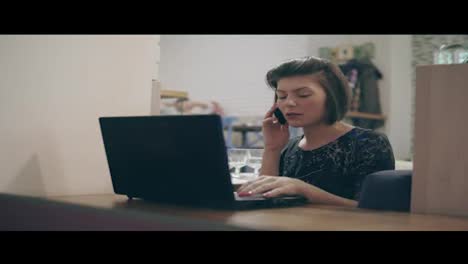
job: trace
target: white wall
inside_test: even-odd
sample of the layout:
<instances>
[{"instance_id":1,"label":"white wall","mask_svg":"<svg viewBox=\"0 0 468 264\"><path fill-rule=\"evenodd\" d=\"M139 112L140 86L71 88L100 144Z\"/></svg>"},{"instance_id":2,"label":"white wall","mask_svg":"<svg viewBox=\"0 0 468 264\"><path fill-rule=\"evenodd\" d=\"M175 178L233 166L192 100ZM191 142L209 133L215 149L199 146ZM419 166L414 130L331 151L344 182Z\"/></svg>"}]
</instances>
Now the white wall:
<instances>
[{"instance_id":1,"label":"white wall","mask_svg":"<svg viewBox=\"0 0 468 264\"><path fill-rule=\"evenodd\" d=\"M273 93L266 85L264 80L267 70L284 60L299 56L318 55L318 48L324 46L335 46L341 44L361 44L367 41L372 41L376 44L377 55L374 63L380 68L385 68L387 36L363 35L207 35L161 35L161 54L160 77L164 88L185 90L189 91L190 97L195 100L219 100L230 115L255 115L262 114L272 102ZM384 99L388 97L386 93L386 78L382 82ZM384 111L388 110L387 101L383 100L382 105Z\"/></svg>"},{"instance_id":2,"label":"white wall","mask_svg":"<svg viewBox=\"0 0 468 264\"><path fill-rule=\"evenodd\" d=\"M238 35L182 35L161 35L161 56L160 75L163 88L184 90L188 91L191 99L196 100L218 100L229 115L263 115L264 111L273 103L273 92L265 85L265 74L269 68L288 58L309 55L309 36L253 35L246 36Z\"/></svg>"},{"instance_id":3,"label":"white wall","mask_svg":"<svg viewBox=\"0 0 468 264\"><path fill-rule=\"evenodd\" d=\"M384 127L379 130L387 134L395 150L396 157L400 159L407 159L409 154L410 126L410 103L409 98L411 57L407 54L411 50L408 42L409 36L375 35L225 35L208 36L204 35L161 35L161 52L160 77L163 88L187 90L192 100L217 100L222 104L229 115L245 116L262 115L271 104L273 99L273 92L266 86L264 78L268 69L286 59L300 56L313 55L318 55L318 48L324 46L336 46L342 44L362 44L369 41L375 43L376 55L373 61L378 68L383 72L384 78L379 82L382 111L389 117Z\"/></svg>"},{"instance_id":4,"label":"white wall","mask_svg":"<svg viewBox=\"0 0 468 264\"><path fill-rule=\"evenodd\" d=\"M0 36L0 147L0 191L38 196L53 195L107 193L112 192L112 188L98 123L98 117L103 116L130 115L146 115L150 113L152 79L158 77L156 67L158 37L152 36L7 36Z\"/></svg>"},{"instance_id":5,"label":"white wall","mask_svg":"<svg viewBox=\"0 0 468 264\"><path fill-rule=\"evenodd\" d=\"M411 133L413 133L411 116L412 104L414 98L412 86L412 67L411 62L412 58L411 39L411 35L397 35L395 36L390 36L389 45L389 75L391 91L388 98L389 104L387 127L387 133L394 149L395 156L400 159L412 159L411 148Z\"/></svg>"}]
</instances>

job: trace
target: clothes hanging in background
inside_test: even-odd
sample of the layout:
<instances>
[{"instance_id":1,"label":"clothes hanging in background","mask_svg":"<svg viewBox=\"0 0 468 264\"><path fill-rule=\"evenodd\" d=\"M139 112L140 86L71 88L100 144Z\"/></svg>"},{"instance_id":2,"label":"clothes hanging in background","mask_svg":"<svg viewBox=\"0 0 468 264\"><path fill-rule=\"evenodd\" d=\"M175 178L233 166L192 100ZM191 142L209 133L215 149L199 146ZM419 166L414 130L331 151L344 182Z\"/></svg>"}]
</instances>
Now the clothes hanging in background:
<instances>
[{"instance_id":1,"label":"clothes hanging in background","mask_svg":"<svg viewBox=\"0 0 468 264\"><path fill-rule=\"evenodd\" d=\"M380 97L378 81L382 79L383 76L379 69L368 59L350 59L347 63L339 65L340 68L344 74L348 79L352 92L352 97L350 109L352 111L356 111L377 114L382 114L380 101ZM384 125L384 120L374 120L358 118L352 118L353 124L363 128L376 129Z\"/></svg>"}]
</instances>

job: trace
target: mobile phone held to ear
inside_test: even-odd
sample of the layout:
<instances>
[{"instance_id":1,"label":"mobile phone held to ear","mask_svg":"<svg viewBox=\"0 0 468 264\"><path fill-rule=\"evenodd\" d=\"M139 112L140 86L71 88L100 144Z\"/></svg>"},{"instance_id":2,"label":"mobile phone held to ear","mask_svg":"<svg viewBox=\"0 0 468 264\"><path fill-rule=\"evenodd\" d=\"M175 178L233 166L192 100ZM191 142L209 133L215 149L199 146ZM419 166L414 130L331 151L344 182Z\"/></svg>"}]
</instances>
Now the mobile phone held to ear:
<instances>
[{"instance_id":1,"label":"mobile phone held to ear","mask_svg":"<svg viewBox=\"0 0 468 264\"><path fill-rule=\"evenodd\" d=\"M285 123L287 122L283 114L280 110L279 108L276 108L274 112L275 117L276 117L281 125L287 124Z\"/></svg>"},{"instance_id":2,"label":"mobile phone held to ear","mask_svg":"<svg viewBox=\"0 0 468 264\"><path fill-rule=\"evenodd\" d=\"M274 110L274 114L275 116L278 120L281 125L283 125L287 123L287 122L283 114L278 107ZM274 101L276 104L276 102L278 98L276 92L275 95Z\"/></svg>"}]
</instances>

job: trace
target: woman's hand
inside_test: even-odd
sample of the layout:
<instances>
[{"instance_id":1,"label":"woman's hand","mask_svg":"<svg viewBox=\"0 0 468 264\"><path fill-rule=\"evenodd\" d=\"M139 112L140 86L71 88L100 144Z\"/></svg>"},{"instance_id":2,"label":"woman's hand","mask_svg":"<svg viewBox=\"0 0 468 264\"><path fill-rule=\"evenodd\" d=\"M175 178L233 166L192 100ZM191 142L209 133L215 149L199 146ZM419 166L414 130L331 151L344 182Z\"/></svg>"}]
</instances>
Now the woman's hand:
<instances>
[{"instance_id":1,"label":"woman's hand","mask_svg":"<svg viewBox=\"0 0 468 264\"><path fill-rule=\"evenodd\" d=\"M281 125L276 118L273 113L277 107L276 102L266 114L264 118L262 128L265 146L265 150L269 150L278 151L284 148L288 142L289 138L289 128L287 124Z\"/></svg>"},{"instance_id":2,"label":"woman's hand","mask_svg":"<svg viewBox=\"0 0 468 264\"><path fill-rule=\"evenodd\" d=\"M294 195L305 196L306 189L313 187L313 186L302 181L298 179L288 177L280 176L260 176L255 180L247 183L241 186L236 192L241 196L248 196L262 194L266 197L269 198L277 197L287 195Z\"/></svg>"},{"instance_id":3,"label":"woman's hand","mask_svg":"<svg viewBox=\"0 0 468 264\"><path fill-rule=\"evenodd\" d=\"M357 207L357 201L344 198L325 191L313 185L307 183L301 180L284 176L261 176L255 180L242 185L237 191L239 196L248 196L262 194L265 198L270 198L289 195L304 196L308 201L313 203L352 207Z\"/></svg>"}]
</instances>

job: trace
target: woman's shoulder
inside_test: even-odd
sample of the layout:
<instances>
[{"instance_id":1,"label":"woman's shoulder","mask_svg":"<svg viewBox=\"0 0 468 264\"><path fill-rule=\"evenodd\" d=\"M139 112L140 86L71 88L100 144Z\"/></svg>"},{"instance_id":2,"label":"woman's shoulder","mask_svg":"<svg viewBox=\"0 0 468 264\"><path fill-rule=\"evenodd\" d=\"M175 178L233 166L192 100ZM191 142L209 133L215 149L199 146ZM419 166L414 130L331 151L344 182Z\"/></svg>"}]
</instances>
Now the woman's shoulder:
<instances>
[{"instance_id":1,"label":"woman's shoulder","mask_svg":"<svg viewBox=\"0 0 468 264\"><path fill-rule=\"evenodd\" d=\"M391 146L387 136L381 132L365 128L357 127L353 127L350 131L336 140L314 151L315 154L318 150L322 150L332 148L354 146L361 150L368 151L372 149L379 150L391 149ZM291 154L300 151L299 144L300 140L304 137L301 135L291 138L283 149L282 153L287 153Z\"/></svg>"},{"instance_id":2,"label":"woman's shoulder","mask_svg":"<svg viewBox=\"0 0 468 264\"><path fill-rule=\"evenodd\" d=\"M369 141L388 141L388 137L382 132L377 131L365 128L358 127L354 127L351 132L352 138L356 139L358 143L359 142L362 142L369 143Z\"/></svg>"},{"instance_id":3,"label":"woman's shoulder","mask_svg":"<svg viewBox=\"0 0 468 264\"><path fill-rule=\"evenodd\" d=\"M392 148L389 140L386 134L382 132L364 128L356 127L353 130L353 138L358 148L358 149L365 150L370 151L368 150L382 151L391 150Z\"/></svg>"}]
</instances>

